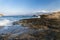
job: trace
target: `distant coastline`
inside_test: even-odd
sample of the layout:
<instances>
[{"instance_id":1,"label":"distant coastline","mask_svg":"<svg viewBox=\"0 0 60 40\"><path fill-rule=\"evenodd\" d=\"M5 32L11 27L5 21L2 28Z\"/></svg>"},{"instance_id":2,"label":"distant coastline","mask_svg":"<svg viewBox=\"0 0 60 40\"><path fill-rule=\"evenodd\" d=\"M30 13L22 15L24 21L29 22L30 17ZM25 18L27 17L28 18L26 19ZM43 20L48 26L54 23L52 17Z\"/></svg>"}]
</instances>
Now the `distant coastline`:
<instances>
[{"instance_id":1,"label":"distant coastline","mask_svg":"<svg viewBox=\"0 0 60 40\"><path fill-rule=\"evenodd\" d=\"M0 17L5 15L1 14L0 13Z\"/></svg>"}]
</instances>

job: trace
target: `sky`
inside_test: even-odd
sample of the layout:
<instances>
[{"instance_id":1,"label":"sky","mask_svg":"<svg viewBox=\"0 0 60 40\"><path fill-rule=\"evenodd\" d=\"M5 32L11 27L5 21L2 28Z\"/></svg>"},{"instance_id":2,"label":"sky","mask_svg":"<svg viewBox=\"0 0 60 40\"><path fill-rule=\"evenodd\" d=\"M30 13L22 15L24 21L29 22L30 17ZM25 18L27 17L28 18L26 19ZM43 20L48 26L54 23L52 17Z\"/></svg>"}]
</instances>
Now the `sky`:
<instances>
[{"instance_id":1,"label":"sky","mask_svg":"<svg viewBox=\"0 0 60 40\"><path fill-rule=\"evenodd\" d=\"M60 0L0 0L0 13L4 14L5 15L22 15L31 13L36 12L42 12L40 11L44 12L47 11L45 12L50 11L55 11L60 10Z\"/></svg>"}]
</instances>

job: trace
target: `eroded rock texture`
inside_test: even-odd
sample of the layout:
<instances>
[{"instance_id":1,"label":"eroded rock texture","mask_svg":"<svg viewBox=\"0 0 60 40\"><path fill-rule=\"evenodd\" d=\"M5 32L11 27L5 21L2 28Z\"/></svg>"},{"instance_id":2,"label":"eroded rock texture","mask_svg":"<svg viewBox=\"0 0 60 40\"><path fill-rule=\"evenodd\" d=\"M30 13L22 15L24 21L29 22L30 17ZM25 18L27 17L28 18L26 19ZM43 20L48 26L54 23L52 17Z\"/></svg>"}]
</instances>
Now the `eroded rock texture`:
<instances>
[{"instance_id":1,"label":"eroded rock texture","mask_svg":"<svg viewBox=\"0 0 60 40\"><path fill-rule=\"evenodd\" d=\"M34 40L32 39L37 40L60 40L60 12L54 12L50 14L45 14L39 15L42 17L38 18L34 18L28 19L23 19L13 23L14 25L17 24L22 25L24 27L29 27L29 29L33 29L34 29L33 33L32 30L31 31L27 33L22 35L21 38L19 35L19 39L20 38L28 40L31 40L29 39Z\"/></svg>"}]
</instances>

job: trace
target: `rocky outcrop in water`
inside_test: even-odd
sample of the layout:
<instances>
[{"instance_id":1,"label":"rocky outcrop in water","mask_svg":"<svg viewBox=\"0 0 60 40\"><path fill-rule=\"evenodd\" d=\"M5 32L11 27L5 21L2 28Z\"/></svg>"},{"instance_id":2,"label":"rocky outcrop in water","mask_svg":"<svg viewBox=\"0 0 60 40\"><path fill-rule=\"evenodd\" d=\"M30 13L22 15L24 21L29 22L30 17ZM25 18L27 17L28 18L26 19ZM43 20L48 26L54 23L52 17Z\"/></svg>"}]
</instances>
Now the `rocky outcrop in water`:
<instances>
[{"instance_id":1,"label":"rocky outcrop in water","mask_svg":"<svg viewBox=\"0 0 60 40\"><path fill-rule=\"evenodd\" d=\"M13 25L17 24L21 25L25 27L29 27L31 29L36 29L34 30L37 32L32 32L34 33L30 34L29 35L34 37L34 39L37 38L35 39L46 40L60 40L60 12L54 12L50 14L44 14L40 15L40 18L36 18L24 19L18 21L12 24L15 24ZM36 30L44 30L41 32L42 31L36 31Z\"/></svg>"},{"instance_id":2,"label":"rocky outcrop in water","mask_svg":"<svg viewBox=\"0 0 60 40\"><path fill-rule=\"evenodd\" d=\"M59 29L60 25L60 12L55 12L51 14L46 14L40 15L41 17L40 18L36 18L24 19L18 21L13 23L14 24L19 24L25 27L27 27L39 29L43 28L44 29L50 29L48 28L55 29Z\"/></svg>"},{"instance_id":3,"label":"rocky outcrop in water","mask_svg":"<svg viewBox=\"0 0 60 40\"><path fill-rule=\"evenodd\" d=\"M28 29L23 29L18 26L18 29L17 26L16 27L17 29L14 29L15 26L12 26L14 30L11 30L13 31L6 34L0 34L0 40L60 40L60 12L53 12L55 13L48 14L44 14L40 15L40 18L36 18L24 19L14 22L13 21L13 25L18 25L25 27L24 28L28 27L26 28Z\"/></svg>"}]
</instances>

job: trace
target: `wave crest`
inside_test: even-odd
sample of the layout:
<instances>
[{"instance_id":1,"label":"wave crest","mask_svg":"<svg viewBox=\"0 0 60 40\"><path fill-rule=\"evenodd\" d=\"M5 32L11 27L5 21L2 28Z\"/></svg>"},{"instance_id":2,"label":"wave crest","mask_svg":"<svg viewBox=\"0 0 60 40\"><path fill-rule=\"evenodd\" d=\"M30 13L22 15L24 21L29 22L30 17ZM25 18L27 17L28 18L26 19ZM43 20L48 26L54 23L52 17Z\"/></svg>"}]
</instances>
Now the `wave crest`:
<instances>
[{"instance_id":1,"label":"wave crest","mask_svg":"<svg viewBox=\"0 0 60 40\"><path fill-rule=\"evenodd\" d=\"M0 20L0 26L7 26L11 24L11 21L7 19L3 19L5 20Z\"/></svg>"}]
</instances>

